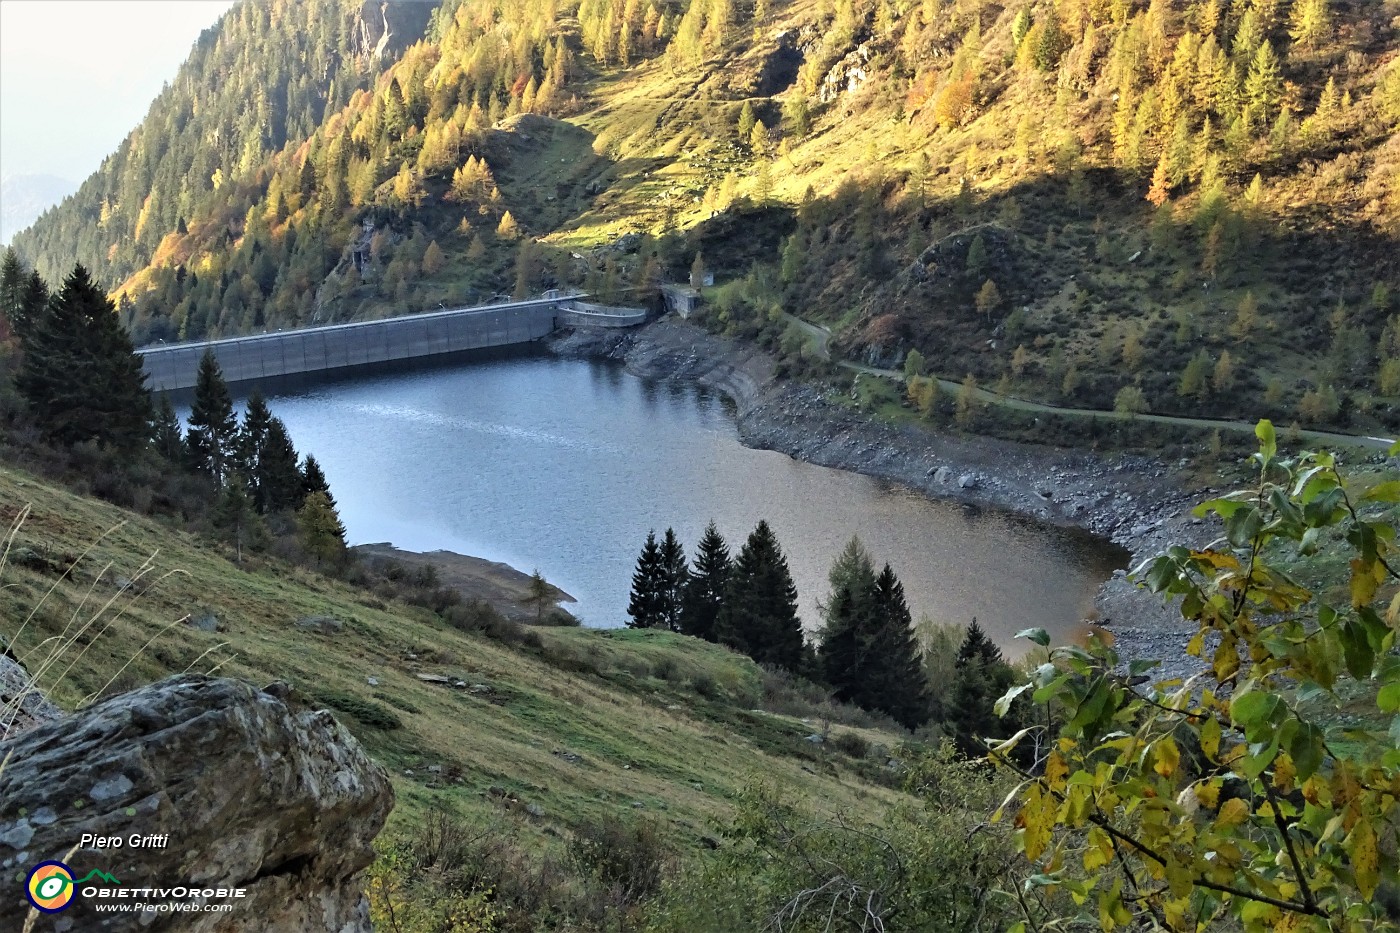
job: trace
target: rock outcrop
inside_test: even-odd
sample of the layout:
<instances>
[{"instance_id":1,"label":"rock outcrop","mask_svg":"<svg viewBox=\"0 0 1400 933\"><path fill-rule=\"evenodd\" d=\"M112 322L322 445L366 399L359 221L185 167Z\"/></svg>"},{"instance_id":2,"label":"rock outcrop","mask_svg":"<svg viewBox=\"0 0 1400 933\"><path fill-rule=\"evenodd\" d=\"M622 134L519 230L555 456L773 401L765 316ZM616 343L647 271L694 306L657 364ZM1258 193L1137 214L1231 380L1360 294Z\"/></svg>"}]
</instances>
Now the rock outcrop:
<instances>
[{"instance_id":1,"label":"rock outcrop","mask_svg":"<svg viewBox=\"0 0 1400 933\"><path fill-rule=\"evenodd\" d=\"M179 897L130 897L134 888L244 889L242 898L193 896L188 903L233 905L228 912L163 911L104 913L94 909L97 898L80 895L62 912L40 916L34 930L327 931L369 933L368 905L358 876L373 860L371 845L393 805L393 795L385 774L328 712L295 708L274 693L231 680L184 674L128 693L0 743L0 871L0 930L21 930L30 911L23 885L31 867L45 860L63 860L78 878L97 869L121 881L122 902L168 903ZM100 846L94 837L122 842Z\"/></svg>"},{"instance_id":2,"label":"rock outcrop","mask_svg":"<svg viewBox=\"0 0 1400 933\"><path fill-rule=\"evenodd\" d=\"M51 703L38 691L24 667L10 657L0 653L0 740L16 736L38 725L56 720L62 716L62 711Z\"/></svg>"}]
</instances>

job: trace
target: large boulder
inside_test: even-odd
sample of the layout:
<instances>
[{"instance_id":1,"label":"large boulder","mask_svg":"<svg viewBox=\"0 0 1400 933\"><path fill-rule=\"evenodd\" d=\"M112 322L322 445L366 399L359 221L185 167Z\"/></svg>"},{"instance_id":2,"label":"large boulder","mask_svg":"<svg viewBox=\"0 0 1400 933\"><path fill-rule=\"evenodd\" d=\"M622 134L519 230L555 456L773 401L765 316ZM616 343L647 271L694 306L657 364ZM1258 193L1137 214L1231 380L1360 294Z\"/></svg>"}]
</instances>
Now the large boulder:
<instances>
[{"instance_id":1,"label":"large boulder","mask_svg":"<svg viewBox=\"0 0 1400 933\"><path fill-rule=\"evenodd\" d=\"M60 719L63 712L47 700L35 686L24 667L7 655L0 654L0 740L16 736L38 725Z\"/></svg>"},{"instance_id":2,"label":"large boulder","mask_svg":"<svg viewBox=\"0 0 1400 933\"><path fill-rule=\"evenodd\" d=\"M40 915L34 930L325 931L367 933L371 930L360 874L373 860L372 844L394 802L384 770L370 760L353 737L326 712L295 708L279 697L286 689L262 691L238 681L185 674L124 694L57 721L39 725L0 746L0 930L21 930L30 912L24 885L32 866L49 859L64 862L77 880L98 869L121 882L104 897L82 894L103 880L76 886L78 894L62 912ZM187 896L184 903L232 905L227 912L154 911L113 913L96 911L98 902L167 904L181 899L168 893L142 894L137 889L243 890L243 897Z\"/></svg>"}]
</instances>

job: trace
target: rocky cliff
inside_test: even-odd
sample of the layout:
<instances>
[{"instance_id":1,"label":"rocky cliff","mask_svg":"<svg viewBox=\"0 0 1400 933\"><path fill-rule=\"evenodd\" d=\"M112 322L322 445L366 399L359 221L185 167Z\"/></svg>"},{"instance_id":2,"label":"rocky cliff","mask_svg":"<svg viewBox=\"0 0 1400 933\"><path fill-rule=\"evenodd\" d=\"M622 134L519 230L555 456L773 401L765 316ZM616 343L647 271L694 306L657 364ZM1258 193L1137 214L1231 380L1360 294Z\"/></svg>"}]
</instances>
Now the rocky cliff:
<instances>
[{"instance_id":1,"label":"rocky cliff","mask_svg":"<svg viewBox=\"0 0 1400 933\"><path fill-rule=\"evenodd\" d=\"M101 876L77 885L73 902L60 912L36 916L35 930L363 931L371 930L359 875L373 860L371 844L394 804L386 775L329 713L296 708L282 684L262 690L231 680L184 674L114 698L68 717L39 725L0 746L0 930L27 929L26 879L34 865L49 860L63 861L77 881L97 870L121 882L115 885ZM168 904L144 911L101 912L98 905ZM242 896L218 894L242 889Z\"/></svg>"}]
</instances>

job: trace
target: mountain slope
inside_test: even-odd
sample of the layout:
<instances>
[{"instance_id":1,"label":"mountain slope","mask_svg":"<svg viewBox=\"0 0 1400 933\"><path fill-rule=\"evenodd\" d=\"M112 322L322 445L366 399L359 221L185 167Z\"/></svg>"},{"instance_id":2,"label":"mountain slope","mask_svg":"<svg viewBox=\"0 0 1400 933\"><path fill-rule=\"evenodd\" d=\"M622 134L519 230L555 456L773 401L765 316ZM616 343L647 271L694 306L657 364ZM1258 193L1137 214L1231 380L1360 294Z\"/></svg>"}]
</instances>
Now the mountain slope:
<instances>
[{"instance_id":1,"label":"mountain slope","mask_svg":"<svg viewBox=\"0 0 1400 933\"><path fill-rule=\"evenodd\" d=\"M255 175L267 158L290 142L299 142L374 78L375 73L424 32L433 5L419 2L377 4L364 0L273 0L238 5L202 34L178 74L153 103L145 119L79 189L72 202L57 208L15 241L47 279L57 280L78 260L106 281L120 281L151 262L165 235L216 209L219 188L256 185Z\"/></svg>"},{"instance_id":2,"label":"mountain slope","mask_svg":"<svg viewBox=\"0 0 1400 933\"><path fill-rule=\"evenodd\" d=\"M0 520L7 529L26 506L29 512L0 566L0 633L6 650L21 658L55 700L68 707L183 671L216 671L260 685L278 680L290 684L299 703L332 710L392 774L399 802L389 832L405 833L432 807L483 819L531 805L543 808L521 831L544 848L557 828L643 811L672 842L696 843L756 773L776 778L835 807L876 808L899 795L861 777L879 765L829 754L803 740L811 726L751 709L763 702L762 674L750 660L707 642L661 632L536 629L543 646L523 651L454 629L426 610L382 602L370 593L272 560L233 564L225 554L189 536L96 500L83 498L8 468L0 468ZM55 635L73 642L44 669ZM892 744L894 737L871 732L869 736Z\"/></svg>"},{"instance_id":3,"label":"mountain slope","mask_svg":"<svg viewBox=\"0 0 1400 933\"><path fill-rule=\"evenodd\" d=\"M431 35L315 128L207 197L181 228L170 215L137 239L160 242L148 265L109 263L104 279L128 299L127 319L138 341L227 334L273 325L369 317L571 281L599 293L686 275L697 255L723 279L756 272L718 295L710 325L760 340L805 365L775 306L830 325L838 351L889 366L915 348L936 373L1062 403L1380 430L1400 426L1400 4L1337 0L1042 0L1038 2L841 0L528 3L452 0L439 9ZM93 197L86 195L18 241L24 255L55 265L83 251L65 220Z\"/></svg>"},{"instance_id":4,"label":"mountain slope","mask_svg":"<svg viewBox=\"0 0 1400 933\"><path fill-rule=\"evenodd\" d=\"M30 225L48 209L75 191L77 186L67 179L51 175L18 175L5 178L0 184L0 244L7 243L12 236Z\"/></svg>"}]
</instances>

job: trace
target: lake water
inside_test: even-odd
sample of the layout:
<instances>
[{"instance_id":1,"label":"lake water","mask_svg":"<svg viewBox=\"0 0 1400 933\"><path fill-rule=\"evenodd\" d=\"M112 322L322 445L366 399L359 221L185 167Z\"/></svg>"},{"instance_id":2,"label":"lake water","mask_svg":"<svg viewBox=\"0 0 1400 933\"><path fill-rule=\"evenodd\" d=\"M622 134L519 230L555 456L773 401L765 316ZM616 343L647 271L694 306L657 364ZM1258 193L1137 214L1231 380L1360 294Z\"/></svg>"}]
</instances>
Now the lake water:
<instances>
[{"instance_id":1,"label":"lake water","mask_svg":"<svg viewBox=\"0 0 1400 933\"><path fill-rule=\"evenodd\" d=\"M712 518L735 551L760 519L768 519L785 551L800 592L803 620L815 627L830 564L854 533L877 561L888 561L903 581L913 615L965 625L973 616L1007 649L1019 629L1038 625L1065 639L1080 631L1098 585L1127 559L1119 549L1079 534L1030 522L1012 515L929 499L879 480L795 461L779 453L747 449L739 443L732 408L721 396L696 387L646 382L613 365L525 355L322 382L272 393L268 405L285 421L299 450L315 453L329 479L352 543L387 542L415 551L442 549L503 561L527 572L536 568L579 601L568 607L589 626L623 626L634 564L648 530L673 526L690 551Z\"/></svg>"}]
</instances>

